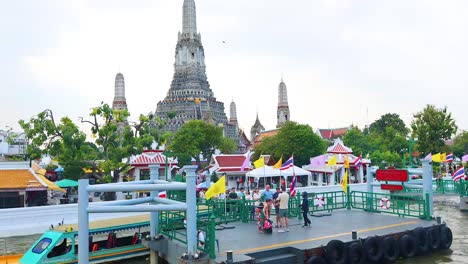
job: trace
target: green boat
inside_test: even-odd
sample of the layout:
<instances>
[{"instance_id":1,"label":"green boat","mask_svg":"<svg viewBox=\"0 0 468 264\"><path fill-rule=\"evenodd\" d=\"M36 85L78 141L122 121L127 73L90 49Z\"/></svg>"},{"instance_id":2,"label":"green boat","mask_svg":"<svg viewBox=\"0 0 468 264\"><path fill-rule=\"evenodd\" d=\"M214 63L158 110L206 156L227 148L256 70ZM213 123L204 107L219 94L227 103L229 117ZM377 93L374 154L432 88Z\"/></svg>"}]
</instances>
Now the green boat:
<instances>
[{"instance_id":1,"label":"green boat","mask_svg":"<svg viewBox=\"0 0 468 264\"><path fill-rule=\"evenodd\" d=\"M145 220L146 216L141 216L137 217L131 217L109 220L95 222L91 224L89 240L89 263L105 263L113 261L133 258L149 254L149 249L142 245L141 239L149 235L150 222ZM78 263L78 234L76 226L70 225L62 225L56 228L52 228L43 234L22 257L18 262L24 264L57 263ZM93 226L101 226L94 229Z\"/></svg>"}]
</instances>

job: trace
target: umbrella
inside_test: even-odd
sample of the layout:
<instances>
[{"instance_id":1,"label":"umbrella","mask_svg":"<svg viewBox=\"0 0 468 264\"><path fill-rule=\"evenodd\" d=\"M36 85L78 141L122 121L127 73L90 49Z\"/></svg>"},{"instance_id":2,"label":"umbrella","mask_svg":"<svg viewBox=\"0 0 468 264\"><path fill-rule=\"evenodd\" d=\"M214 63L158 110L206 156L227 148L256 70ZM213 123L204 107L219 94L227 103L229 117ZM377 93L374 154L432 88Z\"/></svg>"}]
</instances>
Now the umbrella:
<instances>
[{"instance_id":1,"label":"umbrella","mask_svg":"<svg viewBox=\"0 0 468 264\"><path fill-rule=\"evenodd\" d=\"M63 167L59 167L55 169L54 172L63 172L64 170L64 168Z\"/></svg>"},{"instance_id":2,"label":"umbrella","mask_svg":"<svg viewBox=\"0 0 468 264\"><path fill-rule=\"evenodd\" d=\"M201 183L197 185L197 189L207 189L206 185L206 181L202 182ZM212 186L214 183L215 182L211 182L210 186Z\"/></svg>"},{"instance_id":3,"label":"umbrella","mask_svg":"<svg viewBox=\"0 0 468 264\"><path fill-rule=\"evenodd\" d=\"M57 182L54 183L59 187L64 188L72 187L76 187L78 186L78 182L73 180L66 179L62 179L64 180L61 180Z\"/></svg>"}]
</instances>

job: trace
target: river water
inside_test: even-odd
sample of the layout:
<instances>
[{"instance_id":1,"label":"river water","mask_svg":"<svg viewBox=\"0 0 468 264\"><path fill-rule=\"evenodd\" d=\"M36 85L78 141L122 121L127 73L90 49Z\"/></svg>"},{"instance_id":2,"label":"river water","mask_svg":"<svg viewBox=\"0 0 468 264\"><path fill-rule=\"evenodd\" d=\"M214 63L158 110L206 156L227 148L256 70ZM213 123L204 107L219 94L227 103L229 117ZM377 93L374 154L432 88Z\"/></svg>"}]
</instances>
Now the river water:
<instances>
[{"instance_id":1,"label":"river water","mask_svg":"<svg viewBox=\"0 0 468 264\"><path fill-rule=\"evenodd\" d=\"M397 263L404 264L429 264L452 263L456 264L460 263L468 263L468 213L460 212L458 205L459 201L459 197L453 196L436 196L434 199L434 215L442 217L442 221L445 221L452 231L453 235L453 242L450 250L442 251L438 251L432 254L426 255L404 260L401 260ZM0 238L0 255L4 254L5 250L5 245L3 240L6 240L6 250L8 254L19 254L24 253L41 235L37 234L35 235L21 236L4 238ZM145 264L149 263L148 257L141 257L143 258L123 261L120 263Z\"/></svg>"}]
</instances>

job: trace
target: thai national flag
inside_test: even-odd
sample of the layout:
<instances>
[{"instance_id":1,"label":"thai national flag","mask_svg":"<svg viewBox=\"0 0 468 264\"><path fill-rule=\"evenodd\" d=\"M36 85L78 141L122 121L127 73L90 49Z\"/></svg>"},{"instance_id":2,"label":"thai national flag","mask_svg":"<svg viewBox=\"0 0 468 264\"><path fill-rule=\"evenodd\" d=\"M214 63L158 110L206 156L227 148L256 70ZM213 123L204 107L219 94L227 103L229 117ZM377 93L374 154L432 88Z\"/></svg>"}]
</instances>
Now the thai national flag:
<instances>
[{"instance_id":1,"label":"thai national flag","mask_svg":"<svg viewBox=\"0 0 468 264\"><path fill-rule=\"evenodd\" d=\"M465 177L464 170L464 166L461 167L454 172L452 177L453 181L457 181L460 180L460 179Z\"/></svg>"},{"instance_id":2,"label":"thai national flag","mask_svg":"<svg viewBox=\"0 0 468 264\"><path fill-rule=\"evenodd\" d=\"M362 162L362 152L359 157L354 161L354 166L356 167L360 167Z\"/></svg>"},{"instance_id":3,"label":"thai national flag","mask_svg":"<svg viewBox=\"0 0 468 264\"><path fill-rule=\"evenodd\" d=\"M454 158L453 153L451 153L447 155L446 158L446 162L448 163L453 162Z\"/></svg>"},{"instance_id":4,"label":"thai national flag","mask_svg":"<svg viewBox=\"0 0 468 264\"><path fill-rule=\"evenodd\" d=\"M297 181L295 173L293 171L293 176L292 181L290 187L290 196L292 197L296 195L296 191L295 187L296 185L296 181Z\"/></svg>"},{"instance_id":5,"label":"thai national flag","mask_svg":"<svg viewBox=\"0 0 468 264\"><path fill-rule=\"evenodd\" d=\"M284 163L283 163L280 169L281 170L285 170L290 168L294 166L293 162L294 164L293 156L292 156Z\"/></svg>"}]
</instances>

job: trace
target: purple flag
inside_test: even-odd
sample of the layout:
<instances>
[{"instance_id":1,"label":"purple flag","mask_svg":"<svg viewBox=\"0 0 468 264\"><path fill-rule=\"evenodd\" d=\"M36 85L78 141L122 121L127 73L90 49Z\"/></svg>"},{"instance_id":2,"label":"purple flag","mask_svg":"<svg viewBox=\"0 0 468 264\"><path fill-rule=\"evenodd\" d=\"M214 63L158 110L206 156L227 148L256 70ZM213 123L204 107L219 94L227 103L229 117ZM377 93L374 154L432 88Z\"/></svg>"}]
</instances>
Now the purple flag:
<instances>
[{"instance_id":1,"label":"purple flag","mask_svg":"<svg viewBox=\"0 0 468 264\"><path fill-rule=\"evenodd\" d=\"M251 153L250 151L246 153L246 158L243 163L241 167L241 171L243 172L244 171L246 167L250 167L250 163Z\"/></svg>"},{"instance_id":2,"label":"purple flag","mask_svg":"<svg viewBox=\"0 0 468 264\"><path fill-rule=\"evenodd\" d=\"M426 160L432 161L432 153L430 153L423 159Z\"/></svg>"},{"instance_id":3,"label":"purple flag","mask_svg":"<svg viewBox=\"0 0 468 264\"><path fill-rule=\"evenodd\" d=\"M462 162L468 162L468 154L467 154L462 157Z\"/></svg>"},{"instance_id":4,"label":"purple flag","mask_svg":"<svg viewBox=\"0 0 468 264\"><path fill-rule=\"evenodd\" d=\"M313 158L312 157L310 161L312 166L314 167L318 167L323 166L326 164L326 154L321 155Z\"/></svg>"}]
</instances>

